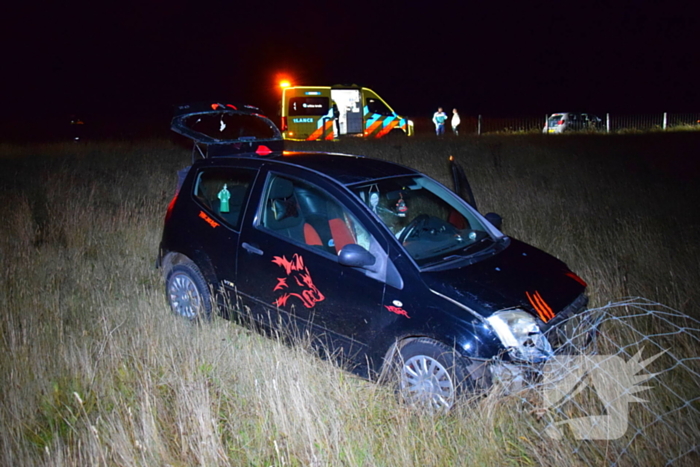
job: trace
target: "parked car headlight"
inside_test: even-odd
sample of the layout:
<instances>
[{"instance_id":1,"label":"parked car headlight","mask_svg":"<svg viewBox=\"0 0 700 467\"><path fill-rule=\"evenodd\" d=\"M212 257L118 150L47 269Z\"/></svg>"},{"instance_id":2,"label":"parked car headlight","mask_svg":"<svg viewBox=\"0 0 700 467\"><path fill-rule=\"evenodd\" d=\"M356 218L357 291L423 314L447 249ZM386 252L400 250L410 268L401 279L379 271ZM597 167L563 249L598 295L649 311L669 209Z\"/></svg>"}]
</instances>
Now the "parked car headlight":
<instances>
[{"instance_id":1,"label":"parked car headlight","mask_svg":"<svg viewBox=\"0 0 700 467\"><path fill-rule=\"evenodd\" d=\"M505 347L511 351L511 355L516 359L524 360L528 362L539 362L547 359L552 356L553 352L551 345L539 328L534 317L525 311L515 309L496 312L491 316L487 320Z\"/></svg>"}]
</instances>

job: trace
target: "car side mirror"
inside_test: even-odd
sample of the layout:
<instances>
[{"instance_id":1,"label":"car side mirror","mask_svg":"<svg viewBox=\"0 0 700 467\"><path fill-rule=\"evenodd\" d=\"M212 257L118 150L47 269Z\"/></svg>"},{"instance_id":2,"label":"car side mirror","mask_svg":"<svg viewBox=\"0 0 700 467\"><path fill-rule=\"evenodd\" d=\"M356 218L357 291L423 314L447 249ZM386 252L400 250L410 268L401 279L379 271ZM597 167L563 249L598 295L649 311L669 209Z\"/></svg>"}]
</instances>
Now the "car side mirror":
<instances>
[{"instance_id":1,"label":"car side mirror","mask_svg":"<svg viewBox=\"0 0 700 467\"><path fill-rule=\"evenodd\" d=\"M360 245L354 244L349 244L343 247L339 253L338 258L339 263L344 266L365 268L374 265L376 261L376 257Z\"/></svg>"},{"instance_id":2,"label":"car side mirror","mask_svg":"<svg viewBox=\"0 0 700 467\"><path fill-rule=\"evenodd\" d=\"M484 217L493 225L499 230L501 230L502 226L503 219L500 215L496 213L490 212L491 213L487 213Z\"/></svg>"}]
</instances>

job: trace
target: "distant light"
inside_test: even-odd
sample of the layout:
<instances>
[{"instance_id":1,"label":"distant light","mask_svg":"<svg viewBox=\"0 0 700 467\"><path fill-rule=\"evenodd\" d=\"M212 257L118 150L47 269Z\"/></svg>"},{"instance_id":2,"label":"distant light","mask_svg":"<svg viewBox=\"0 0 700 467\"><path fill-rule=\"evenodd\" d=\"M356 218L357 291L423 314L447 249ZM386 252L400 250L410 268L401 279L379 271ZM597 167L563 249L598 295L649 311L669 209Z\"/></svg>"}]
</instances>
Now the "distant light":
<instances>
[{"instance_id":1,"label":"distant light","mask_svg":"<svg viewBox=\"0 0 700 467\"><path fill-rule=\"evenodd\" d=\"M281 80L279 83L279 87L283 89L286 88L290 87L291 85L290 81L286 80Z\"/></svg>"}]
</instances>

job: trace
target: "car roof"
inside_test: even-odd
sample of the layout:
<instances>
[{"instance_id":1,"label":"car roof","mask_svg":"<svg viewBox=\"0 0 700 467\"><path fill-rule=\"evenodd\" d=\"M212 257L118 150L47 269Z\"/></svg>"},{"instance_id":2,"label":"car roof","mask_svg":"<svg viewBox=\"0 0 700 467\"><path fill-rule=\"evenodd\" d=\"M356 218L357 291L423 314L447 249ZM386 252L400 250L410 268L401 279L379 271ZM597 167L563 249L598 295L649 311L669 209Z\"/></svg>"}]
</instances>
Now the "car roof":
<instances>
[{"instance_id":1,"label":"car roof","mask_svg":"<svg viewBox=\"0 0 700 467\"><path fill-rule=\"evenodd\" d=\"M285 151L270 156L257 158L262 162L288 164L323 174L335 180L342 185L350 185L378 179L421 174L418 171L392 162L355 155L320 152L305 152ZM239 156L217 158L218 163L228 160L234 161L244 158L250 161L250 157Z\"/></svg>"},{"instance_id":2,"label":"car roof","mask_svg":"<svg viewBox=\"0 0 700 467\"><path fill-rule=\"evenodd\" d=\"M392 162L355 155L317 152L293 152L285 151L279 160L292 163L327 175L341 183L347 185L377 179L397 176L414 175L420 173L415 170Z\"/></svg>"},{"instance_id":3,"label":"car roof","mask_svg":"<svg viewBox=\"0 0 700 467\"><path fill-rule=\"evenodd\" d=\"M550 117L563 115L576 114L596 116L594 114L587 112L557 112L559 113L554 113L550 115Z\"/></svg>"}]
</instances>

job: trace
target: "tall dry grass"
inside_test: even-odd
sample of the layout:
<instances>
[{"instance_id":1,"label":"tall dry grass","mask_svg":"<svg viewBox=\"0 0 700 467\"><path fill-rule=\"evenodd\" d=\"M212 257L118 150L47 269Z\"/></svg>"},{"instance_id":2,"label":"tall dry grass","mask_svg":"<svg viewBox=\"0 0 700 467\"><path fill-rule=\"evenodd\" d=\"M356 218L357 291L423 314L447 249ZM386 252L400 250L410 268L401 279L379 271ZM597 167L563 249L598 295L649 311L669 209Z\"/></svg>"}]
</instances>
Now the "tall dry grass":
<instances>
[{"instance_id":1,"label":"tall dry grass","mask_svg":"<svg viewBox=\"0 0 700 467\"><path fill-rule=\"evenodd\" d=\"M567 443L540 437L538 422L518 398L489 397L462 404L448 416L427 417L397 403L391 390L356 378L312 354L304 345L290 347L219 319L196 328L172 317L166 306L160 276L153 266L164 212L175 184L175 171L189 162L189 152L164 141L0 146L0 212L5 221L0 227L0 427L0 465L373 465L579 465L583 460ZM660 142L605 138L542 138L512 137L436 141L424 139L371 143L360 141L308 148L367 154L417 167L448 184L446 157L453 153L465 167L483 212L496 210L505 217L505 232L539 246L565 260L589 282L594 306L630 295L642 295L698 317L698 215L690 211L698 193L666 164L660 173L650 149L697 144L696 140ZM697 434L697 420L686 420L684 427ZM586 457L606 463L595 450Z\"/></svg>"}]
</instances>

